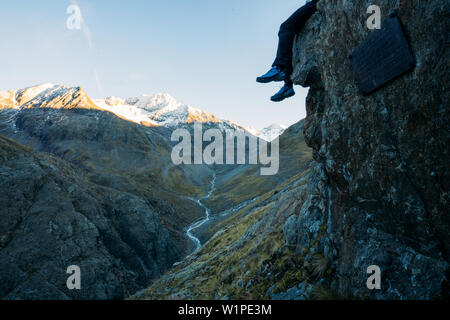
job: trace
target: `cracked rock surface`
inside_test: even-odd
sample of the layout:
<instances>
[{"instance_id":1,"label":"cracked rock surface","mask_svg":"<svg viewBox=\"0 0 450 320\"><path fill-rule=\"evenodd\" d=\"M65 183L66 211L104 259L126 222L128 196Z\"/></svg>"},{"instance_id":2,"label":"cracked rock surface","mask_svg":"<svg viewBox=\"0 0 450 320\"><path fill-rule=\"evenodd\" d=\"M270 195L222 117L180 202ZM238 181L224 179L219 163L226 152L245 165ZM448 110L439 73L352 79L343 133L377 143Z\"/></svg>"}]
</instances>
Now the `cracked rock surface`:
<instances>
[{"instance_id":1,"label":"cracked rock surface","mask_svg":"<svg viewBox=\"0 0 450 320\"><path fill-rule=\"evenodd\" d=\"M412 72L401 77L367 97L360 95L348 56L364 39L370 31L366 28L367 8L373 2L364 0L323 0L318 2L318 11L298 34L294 47L294 83L310 87L307 99L307 117L304 130L306 143L312 148L316 166L312 179L316 179L317 192L309 196L298 216L288 220L284 230L288 242L297 245L298 252L304 252L306 247L322 253L331 262L333 273L328 284L341 297L392 299L428 299L448 295L448 287L450 243L449 188L450 181L449 154L450 133L449 128L449 22L450 1L402 1L384 0L378 1L384 19L393 9L397 10L417 61L417 66ZM366 286L367 267L371 265L379 265L382 271L382 290L369 291Z\"/></svg>"}]
</instances>

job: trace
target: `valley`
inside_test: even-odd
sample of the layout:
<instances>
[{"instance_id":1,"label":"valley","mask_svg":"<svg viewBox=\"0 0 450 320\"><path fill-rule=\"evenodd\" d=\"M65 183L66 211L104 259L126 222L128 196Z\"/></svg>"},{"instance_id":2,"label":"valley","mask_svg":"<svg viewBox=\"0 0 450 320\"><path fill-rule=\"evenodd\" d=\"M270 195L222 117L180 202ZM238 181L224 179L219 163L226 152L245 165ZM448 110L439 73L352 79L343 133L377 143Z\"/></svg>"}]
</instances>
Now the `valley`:
<instances>
[{"instance_id":1,"label":"valley","mask_svg":"<svg viewBox=\"0 0 450 320\"><path fill-rule=\"evenodd\" d=\"M40 194L30 198L26 190L36 188L43 191L50 182L46 180L37 182L25 178L24 182L3 195L12 199L22 194L26 202L8 202L0 217L4 228L0 232L1 239L0 264L3 275L16 274L11 281L4 281L0 288L0 296L7 298L34 298L40 280L55 288L47 292L48 297L69 298L124 298L147 286L184 257L202 250L202 246L217 232L227 227L239 211L254 202L261 193L257 188L240 195L227 204L222 203L222 197L232 194L224 187L231 177L248 174L254 182L267 183L265 190L270 189L284 177L261 177L259 173L260 165L174 165L171 160L171 150L174 143L170 141L171 132L176 128L193 129L191 107L186 107L167 95L126 99L130 104L125 107L128 113L103 109L101 103L96 103L79 87L73 88L45 84L40 86L16 90L0 96L9 98L2 101L0 113L0 135L28 149L33 159L52 157L71 169L88 188L84 187L92 201L82 200L87 195L76 195L79 189L62 174L57 184L61 197L67 198L67 206L61 206L61 202L43 201L47 197ZM108 260L101 269L108 273L115 269L110 276L89 275L86 281L97 285L87 285L79 292L69 291L64 287L65 265L75 264L87 268L98 253ZM34 272L19 277L15 270L17 245L32 241L41 232L46 234L40 247L23 246L34 258L28 262ZM92 231L100 250L95 254L88 251L94 240L79 242L77 233L65 233L68 205L75 215L69 220L73 230L78 230L82 219L93 222ZM193 111L206 128L246 130L231 121L221 121L201 111ZM27 233L22 221L28 217L46 221L52 225L60 225L61 234L47 231L46 226L35 223L36 232ZM3 162L9 172L18 172L26 177L29 173L24 166L16 167L9 162ZM140 112L161 122L151 124L131 116ZM110 192L122 194L131 200L117 207L116 198ZM18 180L4 176L0 180L2 188ZM55 254L55 245L65 247L63 256ZM44 273L40 266L44 263L54 265ZM40 279L23 289L30 277ZM40 214L35 217L34 210L39 207ZM56 274L55 278L49 279L48 274ZM143 209L132 202L143 204ZM113 105L112 99L106 100Z\"/></svg>"},{"instance_id":2,"label":"valley","mask_svg":"<svg viewBox=\"0 0 450 320\"><path fill-rule=\"evenodd\" d=\"M192 198L187 198L192 201L193 201L203 208L205 212L205 216L206 217L201 220L195 222L188 227L186 233L187 237L193 241L195 245L195 247L194 252L198 251L201 247L201 242L198 238L194 236L192 232L210 221L210 209L205 206L202 201L206 200L211 197L211 196L215 189L216 174L214 172L212 179L210 183L210 188L208 192L208 194L203 197L198 199Z\"/></svg>"}]
</instances>

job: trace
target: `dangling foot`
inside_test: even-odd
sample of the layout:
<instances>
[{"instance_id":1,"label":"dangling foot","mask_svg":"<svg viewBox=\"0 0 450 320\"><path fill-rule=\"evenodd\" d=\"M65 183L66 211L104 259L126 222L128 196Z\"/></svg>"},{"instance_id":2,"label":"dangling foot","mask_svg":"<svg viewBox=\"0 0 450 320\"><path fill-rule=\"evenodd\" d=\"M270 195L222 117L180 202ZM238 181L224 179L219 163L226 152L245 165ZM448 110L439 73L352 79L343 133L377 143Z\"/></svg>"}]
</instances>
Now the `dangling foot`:
<instances>
[{"instance_id":1,"label":"dangling foot","mask_svg":"<svg viewBox=\"0 0 450 320\"><path fill-rule=\"evenodd\" d=\"M267 83L275 81L283 81L286 79L286 75L285 71L281 70L279 67L275 66L276 67L272 67L266 74L257 78L256 81L260 83Z\"/></svg>"},{"instance_id":2,"label":"dangling foot","mask_svg":"<svg viewBox=\"0 0 450 320\"><path fill-rule=\"evenodd\" d=\"M271 97L271 101L276 102L280 102L287 98L291 97L295 95L295 92L292 84L285 83L283 87L273 96Z\"/></svg>"}]
</instances>

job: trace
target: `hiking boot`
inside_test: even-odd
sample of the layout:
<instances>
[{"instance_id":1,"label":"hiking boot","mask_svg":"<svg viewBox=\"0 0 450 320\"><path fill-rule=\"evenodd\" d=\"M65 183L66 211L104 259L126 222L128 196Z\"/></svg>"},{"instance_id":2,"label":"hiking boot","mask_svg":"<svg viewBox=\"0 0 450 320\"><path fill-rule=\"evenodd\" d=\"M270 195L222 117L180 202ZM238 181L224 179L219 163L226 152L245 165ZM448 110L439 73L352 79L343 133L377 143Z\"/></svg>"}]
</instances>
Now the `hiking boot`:
<instances>
[{"instance_id":1,"label":"hiking boot","mask_svg":"<svg viewBox=\"0 0 450 320\"><path fill-rule=\"evenodd\" d=\"M275 95L271 97L271 101L276 102L280 102L287 98L291 97L295 95L295 92L293 88L293 84L286 84L285 82L285 84Z\"/></svg>"},{"instance_id":2,"label":"hiking boot","mask_svg":"<svg viewBox=\"0 0 450 320\"><path fill-rule=\"evenodd\" d=\"M267 83L275 81L284 81L286 77L286 73L278 67L274 66L276 67L273 67L265 74L264 75L257 78L256 81L260 83Z\"/></svg>"}]
</instances>

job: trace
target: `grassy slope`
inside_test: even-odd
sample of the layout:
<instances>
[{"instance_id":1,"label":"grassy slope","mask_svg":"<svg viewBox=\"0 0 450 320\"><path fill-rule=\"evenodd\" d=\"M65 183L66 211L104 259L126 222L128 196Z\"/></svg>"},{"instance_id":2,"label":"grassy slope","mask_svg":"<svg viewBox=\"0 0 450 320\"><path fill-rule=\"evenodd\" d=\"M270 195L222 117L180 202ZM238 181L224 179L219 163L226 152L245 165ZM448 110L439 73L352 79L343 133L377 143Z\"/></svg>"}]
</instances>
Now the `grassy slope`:
<instances>
[{"instance_id":1,"label":"grassy slope","mask_svg":"<svg viewBox=\"0 0 450 320\"><path fill-rule=\"evenodd\" d=\"M274 290L285 290L288 283L292 284L301 280L302 274L294 274L286 269L287 261L296 264L294 254L285 244L282 227L286 219L299 210L306 195L308 171L296 175L277 188L278 192L271 191L259 197L257 201L237 212L230 221L224 222L225 228L216 233L202 248L199 252L189 256L186 260L170 271L148 289L137 294L131 299L218 299L222 298L239 299L262 299L267 298L267 292L269 288L275 285ZM276 280L271 276L277 275Z\"/></svg>"}]
</instances>

